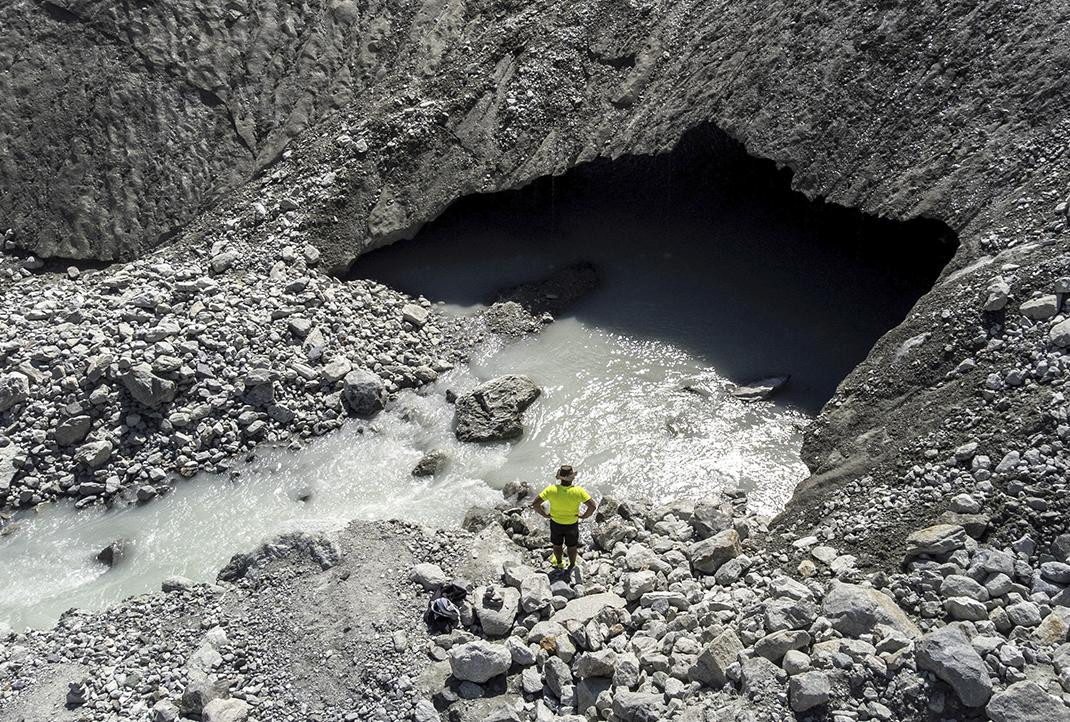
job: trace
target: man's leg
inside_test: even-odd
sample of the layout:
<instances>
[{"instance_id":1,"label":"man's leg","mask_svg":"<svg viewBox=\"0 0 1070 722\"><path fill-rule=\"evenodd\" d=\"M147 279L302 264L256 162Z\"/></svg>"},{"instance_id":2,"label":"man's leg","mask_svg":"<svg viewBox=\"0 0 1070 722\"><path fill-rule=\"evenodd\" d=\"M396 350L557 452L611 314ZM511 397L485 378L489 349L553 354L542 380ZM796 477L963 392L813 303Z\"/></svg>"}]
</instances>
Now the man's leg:
<instances>
[{"instance_id":1,"label":"man's leg","mask_svg":"<svg viewBox=\"0 0 1070 722\"><path fill-rule=\"evenodd\" d=\"M577 522L569 528L566 534L565 542L568 548L569 562L569 569L575 568L579 541L579 526Z\"/></svg>"},{"instance_id":2,"label":"man's leg","mask_svg":"<svg viewBox=\"0 0 1070 722\"><path fill-rule=\"evenodd\" d=\"M563 564L564 557L563 554L563 545L557 544L559 545L553 545L554 561L555 566L559 566ZM572 551L570 548L570 552Z\"/></svg>"}]
</instances>

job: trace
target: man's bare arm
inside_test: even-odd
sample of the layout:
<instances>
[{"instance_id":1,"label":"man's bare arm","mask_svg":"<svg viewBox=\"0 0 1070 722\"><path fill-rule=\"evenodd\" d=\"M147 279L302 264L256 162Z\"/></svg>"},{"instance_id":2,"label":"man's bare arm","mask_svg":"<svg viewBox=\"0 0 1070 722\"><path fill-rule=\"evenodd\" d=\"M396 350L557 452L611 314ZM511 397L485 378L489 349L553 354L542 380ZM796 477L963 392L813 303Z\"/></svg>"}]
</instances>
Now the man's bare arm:
<instances>
[{"instance_id":1,"label":"man's bare arm","mask_svg":"<svg viewBox=\"0 0 1070 722\"><path fill-rule=\"evenodd\" d=\"M592 499L585 502L585 508L583 512L579 515L579 518L584 519L588 518L594 514L597 508L596 502Z\"/></svg>"},{"instance_id":2,"label":"man's bare arm","mask_svg":"<svg viewBox=\"0 0 1070 722\"><path fill-rule=\"evenodd\" d=\"M536 513L545 518L549 518L549 514L545 510L543 506L544 500L539 497L536 497L533 502L531 506L536 512Z\"/></svg>"}]
</instances>

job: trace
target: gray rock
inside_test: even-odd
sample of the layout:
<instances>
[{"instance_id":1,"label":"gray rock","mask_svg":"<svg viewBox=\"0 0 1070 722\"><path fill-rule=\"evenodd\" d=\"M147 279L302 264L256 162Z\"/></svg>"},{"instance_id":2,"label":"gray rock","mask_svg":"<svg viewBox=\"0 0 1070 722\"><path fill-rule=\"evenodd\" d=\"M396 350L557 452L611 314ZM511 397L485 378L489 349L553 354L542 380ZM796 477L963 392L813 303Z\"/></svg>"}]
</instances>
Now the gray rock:
<instances>
[{"instance_id":1,"label":"gray rock","mask_svg":"<svg viewBox=\"0 0 1070 722\"><path fill-rule=\"evenodd\" d=\"M436 564L426 562L415 564L410 573L410 580L420 585L426 590L432 590L446 583L448 578L443 570Z\"/></svg>"},{"instance_id":2,"label":"gray rock","mask_svg":"<svg viewBox=\"0 0 1070 722\"><path fill-rule=\"evenodd\" d=\"M920 555L930 555L937 556L944 555L965 547L968 538L965 530L962 526L947 524L938 524L912 533L906 540L908 557Z\"/></svg>"},{"instance_id":3,"label":"gray rock","mask_svg":"<svg viewBox=\"0 0 1070 722\"><path fill-rule=\"evenodd\" d=\"M739 534L733 529L728 529L703 540L696 542L689 547L688 553L692 566L698 571L705 574L715 574L722 564L731 559L738 556L741 552Z\"/></svg>"},{"instance_id":4,"label":"gray rock","mask_svg":"<svg viewBox=\"0 0 1070 722\"><path fill-rule=\"evenodd\" d=\"M689 678L693 681L697 681L716 689L722 688L727 681L728 668L735 663L739 654L744 648L743 644L732 630L726 630L716 637L700 654L695 663L689 671Z\"/></svg>"},{"instance_id":5,"label":"gray rock","mask_svg":"<svg viewBox=\"0 0 1070 722\"><path fill-rule=\"evenodd\" d=\"M511 630L520 605L521 592L511 587L488 587L477 587L471 598L475 614L485 634L490 637L500 637L507 636Z\"/></svg>"},{"instance_id":6,"label":"gray rock","mask_svg":"<svg viewBox=\"0 0 1070 722\"><path fill-rule=\"evenodd\" d=\"M567 695L563 694L565 690L573 685L573 677L568 665L563 660L556 656L552 656L548 658L543 667L543 674L546 685L554 695L563 701Z\"/></svg>"},{"instance_id":7,"label":"gray rock","mask_svg":"<svg viewBox=\"0 0 1070 722\"><path fill-rule=\"evenodd\" d=\"M658 722L663 719L665 712L665 705L662 695L637 692L619 691L614 695L612 707L614 718L620 722Z\"/></svg>"},{"instance_id":8,"label":"gray rock","mask_svg":"<svg viewBox=\"0 0 1070 722\"><path fill-rule=\"evenodd\" d=\"M804 712L827 703L831 697L831 682L828 674L822 671L806 671L791 677L789 683L789 702L792 710L796 712Z\"/></svg>"},{"instance_id":9,"label":"gray rock","mask_svg":"<svg viewBox=\"0 0 1070 722\"><path fill-rule=\"evenodd\" d=\"M129 545L128 539L118 539L107 546L96 555L96 559L107 566L112 567L123 559L127 553Z\"/></svg>"},{"instance_id":10,"label":"gray rock","mask_svg":"<svg viewBox=\"0 0 1070 722\"><path fill-rule=\"evenodd\" d=\"M856 637L873 632L878 624L887 625L912 638L920 637L920 631L891 597L875 589L858 585L833 581L822 603L822 614L830 620L835 628L846 636Z\"/></svg>"},{"instance_id":11,"label":"gray rock","mask_svg":"<svg viewBox=\"0 0 1070 722\"><path fill-rule=\"evenodd\" d=\"M538 611L549 606L552 598L552 594L549 580L546 574L537 572L529 575L523 579L520 589L521 605L525 611L530 612Z\"/></svg>"},{"instance_id":12,"label":"gray rock","mask_svg":"<svg viewBox=\"0 0 1070 722\"><path fill-rule=\"evenodd\" d=\"M617 664L613 677L613 681L616 686L628 689L633 689L639 684L641 669L637 656L631 653L626 653L618 656Z\"/></svg>"},{"instance_id":13,"label":"gray rock","mask_svg":"<svg viewBox=\"0 0 1070 722\"><path fill-rule=\"evenodd\" d=\"M244 722L249 718L250 707L248 703L239 699L215 699L205 705L201 717L203 722Z\"/></svg>"},{"instance_id":14,"label":"gray rock","mask_svg":"<svg viewBox=\"0 0 1070 722\"><path fill-rule=\"evenodd\" d=\"M151 714L150 718L151 722L177 722L179 715L179 711L177 707L168 700L159 700L151 709Z\"/></svg>"},{"instance_id":15,"label":"gray rock","mask_svg":"<svg viewBox=\"0 0 1070 722\"><path fill-rule=\"evenodd\" d=\"M497 676L507 672L512 663L512 655L505 645L478 640L453 647L449 652L449 660L453 675L459 680L482 684Z\"/></svg>"},{"instance_id":16,"label":"gray rock","mask_svg":"<svg viewBox=\"0 0 1070 722\"><path fill-rule=\"evenodd\" d=\"M367 418L379 412L384 407L386 399L386 388L378 375L370 371L358 369L349 372L344 377L342 395L342 400L350 415L363 418Z\"/></svg>"},{"instance_id":17,"label":"gray rock","mask_svg":"<svg viewBox=\"0 0 1070 722\"><path fill-rule=\"evenodd\" d=\"M695 505L689 522L697 539L702 540L733 527L733 517L730 505L713 504L708 502L700 502Z\"/></svg>"},{"instance_id":18,"label":"gray rock","mask_svg":"<svg viewBox=\"0 0 1070 722\"><path fill-rule=\"evenodd\" d=\"M584 679L592 677L611 677L614 673L618 655L611 649L605 649L601 651L581 653L573 660L573 673L579 679Z\"/></svg>"},{"instance_id":19,"label":"gray rock","mask_svg":"<svg viewBox=\"0 0 1070 722\"><path fill-rule=\"evenodd\" d=\"M92 422L91 417L84 415L80 415L66 419L57 426L54 433L54 437L57 443L63 446L69 446L80 442L85 439L91 428Z\"/></svg>"},{"instance_id":20,"label":"gray rock","mask_svg":"<svg viewBox=\"0 0 1070 722\"><path fill-rule=\"evenodd\" d=\"M538 397L541 392L531 379L517 375L507 375L483 383L470 392L458 398L455 404L455 415L454 430L459 441L484 442L515 439L523 434L522 414Z\"/></svg>"},{"instance_id":21,"label":"gray rock","mask_svg":"<svg viewBox=\"0 0 1070 722\"><path fill-rule=\"evenodd\" d=\"M1057 296L1053 295L1046 295L1025 302L1020 305L1019 310L1022 314L1031 319L1036 320L1045 320L1055 316L1058 312Z\"/></svg>"},{"instance_id":22,"label":"gray rock","mask_svg":"<svg viewBox=\"0 0 1070 722\"><path fill-rule=\"evenodd\" d=\"M573 620L584 623L595 617L606 608L624 608L628 602L617 594L606 592L579 597L568 602L566 606L551 616L551 621L560 624Z\"/></svg>"},{"instance_id":23,"label":"gray rock","mask_svg":"<svg viewBox=\"0 0 1070 722\"><path fill-rule=\"evenodd\" d=\"M1070 584L1070 565L1064 562L1054 561L1043 562L1040 566L1040 572L1043 579L1047 581L1062 585L1066 585Z\"/></svg>"},{"instance_id":24,"label":"gray rock","mask_svg":"<svg viewBox=\"0 0 1070 722\"><path fill-rule=\"evenodd\" d=\"M329 384L334 384L343 379L349 374L352 369L352 364L345 356L337 356L330 361L321 369L320 374L323 380Z\"/></svg>"},{"instance_id":25,"label":"gray rock","mask_svg":"<svg viewBox=\"0 0 1070 722\"><path fill-rule=\"evenodd\" d=\"M213 256L210 262L212 270L217 274L222 273L231 268L237 260L238 256L237 252L233 250L228 250Z\"/></svg>"},{"instance_id":26,"label":"gray rock","mask_svg":"<svg viewBox=\"0 0 1070 722\"><path fill-rule=\"evenodd\" d=\"M425 325L429 317L429 310L415 304L405 304L402 309L402 319L407 322L419 328Z\"/></svg>"},{"instance_id":27,"label":"gray rock","mask_svg":"<svg viewBox=\"0 0 1070 722\"><path fill-rule=\"evenodd\" d=\"M985 711L993 722L1025 722L1029 721L1058 722L1070 722L1070 710L1057 698L1049 694L1039 685L1032 681L1020 681L1011 685L1004 691L993 696L986 706Z\"/></svg>"},{"instance_id":28,"label":"gray rock","mask_svg":"<svg viewBox=\"0 0 1070 722\"><path fill-rule=\"evenodd\" d=\"M191 589L194 585L193 581L185 577L175 575L165 578L161 584L161 590L165 593L179 592Z\"/></svg>"},{"instance_id":29,"label":"gray rock","mask_svg":"<svg viewBox=\"0 0 1070 722\"><path fill-rule=\"evenodd\" d=\"M214 700L221 698L228 693L227 686L219 681L212 675L201 675L193 674L183 692L178 706L181 713L188 716L199 716L207 706Z\"/></svg>"},{"instance_id":30,"label":"gray rock","mask_svg":"<svg viewBox=\"0 0 1070 722\"><path fill-rule=\"evenodd\" d=\"M7 373L0 377L0 413L10 409L14 406L27 400L29 393L29 380L24 374L17 373Z\"/></svg>"},{"instance_id":31,"label":"gray rock","mask_svg":"<svg viewBox=\"0 0 1070 722\"><path fill-rule=\"evenodd\" d=\"M992 684L987 667L962 630L957 625L948 625L927 634L917 641L915 648L915 660L919 669L929 671L949 685L956 693L963 704L969 707L980 707L987 703L992 693Z\"/></svg>"},{"instance_id":32,"label":"gray rock","mask_svg":"<svg viewBox=\"0 0 1070 722\"><path fill-rule=\"evenodd\" d=\"M174 400L177 388L175 383L167 379L160 378L154 374L151 366L143 363L133 367L121 378L124 386L133 398L146 407L154 409Z\"/></svg>"},{"instance_id":33,"label":"gray rock","mask_svg":"<svg viewBox=\"0 0 1070 722\"><path fill-rule=\"evenodd\" d=\"M766 603L765 619L766 631L771 632L807 628L813 623L817 616L817 608L813 603L807 600L799 600L787 598L778 598Z\"/></svg>"},{"instance_id":34,"label":"gray rock","mask_svg":"<svg viewBox=\"0 0 1070 722\"><path fill-rule=\"evenodd\" d=\"M106 440L85 443L78 448L74 455L75 462L90 469L97 469L104 465L111 457L113 450L113 446L111 442Z\"/></svg>"},{"instance_id":35,"label":"gray rock","mask_svg":"<svg viewBox=\"0 0 1070 722\"><path fill-rule=\"evenodd\" d=\"M624 595L628 601L634 601L640 598L642 595L655 589L657 582L657 574L649 569L644 571L630 572L622 576L622 580Z\"/></svg>"},{"instance_id":36,"label":"gray rock","mask_svg":"<svg viewBox=\"0 0 1070 722\"><path fill-rule=\"evenodd\" d=\"M1050 329L1049 338L1052 344L1062 348L1070 347L1070 319L1066 319L1056 324Z\"/></svg>"},{"instance_id":37,"label":"gray rock","mask_svg":"<svg viewBox=\"0 0 1070 722\"><path fill-rule=\"evenodd\" d=\"M604 693L608 693L612 688L612 684L611 680L603 677L590 677L577 681L576 686L576 710L582 714L595 705L600 695Z\"/></svg>"},{"instance_id":38,"label":"gray rock","mask_svg":"<svg viewBox=\"0 0 1070 722\"><path fill-rule=\"evenodd\" d=\"M775 663L779 663L788 651L807 649L811 642L811 636L808 632L800 630L782 630L770 634L758 640L754 646L755 653Z\"/></svg>"},{"instance_id":39,"label":"gray rock","mask_svg":"<svg viewBox=\"0 0 1070 722\"><path fill-rule=\"evenodd\" d=\"M435 476L444 471L447 465L449 457L446 453L440 450L433 450L426 453L417 463L411 472L414 477L430 477Z\"/></svg>"}]
</instances>

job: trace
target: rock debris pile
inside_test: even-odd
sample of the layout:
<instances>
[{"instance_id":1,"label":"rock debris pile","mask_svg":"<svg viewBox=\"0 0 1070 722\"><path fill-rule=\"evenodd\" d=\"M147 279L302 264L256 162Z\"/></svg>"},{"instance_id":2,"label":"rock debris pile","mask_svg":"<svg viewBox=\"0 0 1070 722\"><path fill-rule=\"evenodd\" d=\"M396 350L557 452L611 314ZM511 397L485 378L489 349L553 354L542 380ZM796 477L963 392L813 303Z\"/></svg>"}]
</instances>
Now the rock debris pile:
<instances>
[{"instance_id":1,"label":"rock debris pile","mask_svg":"<svg viewBox=\"0 0 1070 722\"><path fill-rule=\"evenodd\" d=\"M723 499L658 506L605 499L576 580L545 572L545 550L532 566L506 563L499 584L476 588L462 614L469 629L433 638L432 658L442 658L451 675L433 701L452 719L607 719L623 722L663 719L770 719L803 718L849 720L962 719L985 714L994 719L1070 719L1070 565L1070 535L1061 535L1044 550L1027 538L1004 549L977 542L961 524L938 524L912 533L901 573L862 572L856 558L812 537L794 538L785 553L772 552L765 520L747 515L745 495L729 491ZM500 524L523 546L546 550L542 526L527 527L528 512L505 506L497 513L470 517L469 526ZM522 499L525 490L510 489L514 500Z\"/></svg>"},{"instance_id":2,"label":"rock debris pile","mask_svg":"<svg viewBox=\"0 0 1070 722\"><path fill-rule=\"evenodd\" d=\"M39 276L4 287L0 319L0 422L4 426L0 444L0 506L21 508L68 496L83 505L119 496L144 502L166 491L175 473L188 477L201 470L222 471L234 459L262 443L297 443L337 428L348 416L367 417L382 408L387 394L431 381L454 364L430 306L370 281L342 282L317 269L318 253L314 247L281 246L270 258L267 273L235 268L236 250L223 246L198 259L154 258L70 277Z\"/></svg>"}]
</instances>

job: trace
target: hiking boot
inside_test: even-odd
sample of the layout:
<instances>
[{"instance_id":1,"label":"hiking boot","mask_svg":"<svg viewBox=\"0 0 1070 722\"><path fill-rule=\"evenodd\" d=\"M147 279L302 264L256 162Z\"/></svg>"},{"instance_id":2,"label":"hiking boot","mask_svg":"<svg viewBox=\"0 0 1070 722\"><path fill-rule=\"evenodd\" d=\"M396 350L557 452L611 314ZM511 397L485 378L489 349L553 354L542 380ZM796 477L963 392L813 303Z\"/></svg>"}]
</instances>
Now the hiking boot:
<instances>
[{"instance_id":1,"label":"hiking boot","mask_svg":"<svg viewBox=\"0 0 1070 722\"><path fill-rule=\"evenodd\" d=\"M564 570L566 567L566 563L563 558L559 560L555 555L551 554L550 561L551 566L556 569L560 570Z\"/></svg>"}]
</instances>

